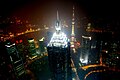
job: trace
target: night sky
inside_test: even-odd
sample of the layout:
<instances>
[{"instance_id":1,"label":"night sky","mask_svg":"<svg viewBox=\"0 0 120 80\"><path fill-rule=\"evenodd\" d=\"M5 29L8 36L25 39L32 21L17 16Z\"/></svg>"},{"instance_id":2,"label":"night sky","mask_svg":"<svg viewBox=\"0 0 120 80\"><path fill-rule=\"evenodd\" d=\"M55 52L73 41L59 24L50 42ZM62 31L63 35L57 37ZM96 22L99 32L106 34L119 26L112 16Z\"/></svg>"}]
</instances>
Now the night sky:
<instances>
[{"instance_id":1,"label":"night sky","mask_svg":"<svg viewBox=\"0 0 120 80\"><path fill-rule=\"evenodd\" d=\"M0 15L3 16L17 16L28 17L35 22L37 22L33 20L38 18L42 20L40 21L44 21L40 23L45 23L46 25L46 22L52 21L56 19L56 12L58 9L61 16L61 19L70 20L72 16L71 17L72 11L72 6L75 5L76 9L76 13L77 17L84 17L84 16L88 17L91 21L92 22L97 23L97 20L102 22L103 23L110 23L111 25L111 22L115 24L120 23L119 21L120 21L119 7L119 2L112 0L107 1L103 0L0 0Z\"/></svg>"}]
</instances>

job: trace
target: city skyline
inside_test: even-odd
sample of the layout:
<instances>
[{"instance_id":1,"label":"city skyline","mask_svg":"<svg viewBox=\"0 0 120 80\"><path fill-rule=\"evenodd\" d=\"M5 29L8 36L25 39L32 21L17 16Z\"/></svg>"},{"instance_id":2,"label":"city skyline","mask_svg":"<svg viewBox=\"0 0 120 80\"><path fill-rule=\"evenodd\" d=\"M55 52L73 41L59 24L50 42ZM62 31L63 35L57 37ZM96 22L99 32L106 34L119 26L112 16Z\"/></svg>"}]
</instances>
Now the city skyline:
<instances>
[{"instance_id":1,"label":"city skyline","mask_svg":"<svg viewBox=\"0 0 120 80\"><path fill-rule=\"evenodd\" d=\"M0 2L0 11L1 9L0 18L0 52L1 50L0 59L0 80L40 80L116 80L120 79L119 73L120 75L120 36L119 38L120 32L120 22L119 7L116 2L108 1L110 2L99 0L95 1L95 0L49 0L5 0Z\"/></svg>"},{"instance_id":2,"label":"city skyline","mask_svg":"<svg viewBox=\"0 0 120 80\"><path fill-rule=\"evenodd\" d=\"M6 1L1 1L0 9L1 11L0 15L0 19L1 21L5 19L13 17L17 17L21 19L22 20L28 20L30 23L39 25L39 27L40 27L45 24L47 24L50 28L50 26L54 26L55 23L54 22L56 19L57 18L53 15L56 15L56 11L58 10L60 14L62 23L63 22L66 21L69 26L71 25L72 12L72 8L74 4L76 10L75 11L76 17L75 15L76 20L76 24L83 26L82 24L84 24L88 22L91 22L92 24L92 26L99 27L110 27L112 29L117 28L118 31L120 24L119 20L120 22L119 9L118 11L119 6L116 2L109 1L111 2L103 1L102 0L97 2L98 1L90 0L92 1L87 0L81 1L83 0L69 0L71 1L63 0L50 0L52 1L47 0L43 1L43 0L38 1L40 0L31 1L33 0L19 0L17 1L13 0L9 1L5 0ZM115 6L110 6L113 5ZM48 13L49 11L49 15Z\"/></svg>"}]
</instances>

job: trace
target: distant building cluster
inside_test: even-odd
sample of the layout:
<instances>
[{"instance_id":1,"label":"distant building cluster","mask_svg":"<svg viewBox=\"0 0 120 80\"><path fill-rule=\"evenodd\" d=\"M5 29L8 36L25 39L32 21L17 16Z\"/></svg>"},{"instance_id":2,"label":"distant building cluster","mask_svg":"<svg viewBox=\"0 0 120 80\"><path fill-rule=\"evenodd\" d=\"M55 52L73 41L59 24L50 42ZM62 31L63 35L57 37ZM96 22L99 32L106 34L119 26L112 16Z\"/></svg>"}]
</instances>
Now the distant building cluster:
<instances>
[{"instance_id":1,"label":"distant building cluster","mask_svg":"<svg viewBox=\"0 0 120 80\"><path fill-rule=\"evenodd\" d=\"M36 41L39 43L37 44L35 44L35 42L34 38L30 38L29 40L28 38L28 45L24 44L24 41L21 39L13 41L11 40L1 41L0 44L0 50L2 50L2 52L0 56L0 79L8 79L12 80L16 79L14 80L19 79L26 79L26 76L27 72L26 68L33 60L38 58L38 59L42 57L47 56L46 50L45 46L44 39L40 41ZM34 45L38 45L38 47L37 47ZM6 76L8 75L8 77L4 77Z\"/></svg>"},{"instance_id":2,"label":"distant building cluster","mask_svg":"<svg viewBox=\"0 0 120 80\"><path fill-rule=\"evenodd\" d=\"M78 76L77 72L81 67L86 66L83 68L89 68L85 65L95 66L91 64L98 64L99 66L103 66L103 65L107 67L120 68L120 44L119 37L114 30L103 28L105 27L93 27L91 23L84 23L87 25L80 26L76 26L75 14L74 10L76 9L73 6L73 11L70 29L70 31L68 30L70 32L69 37L68 37L64 31L63 33L61 28L68 28L68 26L66 22L64 20L63 24L60 23L58 11L57 14L57 19L55 25L55 32L53 33L49 30L53 28L54 27L48 27L45 23L40 29L38 25L32 24L27 20L21 19L17 17L7 18L5 19L7 20L0 21L0 26L7 27L9 26L8 30L3 29L2 31L0 28L0 48L1 52L0 57L0 79L5 80L3 79L10 80L23 80L30 69L34 72L40 72L46 65L48 62L50 71L51 80L70 80L74 79L79 80L79 79L75 77ZM40 38L42 39L35 38L36 34L33 34L36 32L40 32L42 37ZM80 34L77 34L77 30L78 32L79 30L84 32L80 32ZM47 33L47 34L42 33L42 30L44 33L46 29ZM32 36L34 37L27 37L29 36L33 35ZM34 33L29 35L28 36L29 33ZM14 29L12 33L12 31L13 27ZM37 71L33 71L35 70L39 70ZM72 74L75 73L75 75ZM79 29L84 29L82 30ZM37 69L36 68L37 65Z\"/></svg>"}]
</instances>

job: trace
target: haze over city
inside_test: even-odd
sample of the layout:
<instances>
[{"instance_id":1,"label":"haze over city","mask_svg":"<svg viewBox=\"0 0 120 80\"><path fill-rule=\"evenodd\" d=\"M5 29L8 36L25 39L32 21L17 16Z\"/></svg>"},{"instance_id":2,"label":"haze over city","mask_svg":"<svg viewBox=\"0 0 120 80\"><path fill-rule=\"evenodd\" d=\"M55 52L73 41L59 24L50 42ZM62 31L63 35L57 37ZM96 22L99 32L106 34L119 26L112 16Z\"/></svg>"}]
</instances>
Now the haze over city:
<instances>
[{"instance_id":1,"label":"haze over city","mask_svg":"<svg viewBox=\"0 0 120 80\"><path fill-rule=\"evenodd\" d=\"M0 80L119 80L120 68L120 36L119 38L120 32L120 21L119 4L117 1L91 0L1 0L0 3L0 48L1 52L0 57Z\"/></svg>"}]
</instances>

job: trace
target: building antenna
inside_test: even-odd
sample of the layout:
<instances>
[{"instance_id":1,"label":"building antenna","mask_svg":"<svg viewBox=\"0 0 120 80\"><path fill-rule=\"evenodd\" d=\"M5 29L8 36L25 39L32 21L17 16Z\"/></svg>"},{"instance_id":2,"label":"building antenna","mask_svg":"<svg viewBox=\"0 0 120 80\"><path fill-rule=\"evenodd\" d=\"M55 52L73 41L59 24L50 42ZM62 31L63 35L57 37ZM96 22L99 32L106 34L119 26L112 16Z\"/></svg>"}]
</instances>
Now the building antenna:
<instances>
[{"instance_id":1,"label":"building antenna","mask_svg":"<svg viewBox=\"0 0 120 80\"><path fill-rule=\"evenodd\" d=\"M57 21L59 21L59 14L57 9Z\"/></svg>"}]
</instances>

